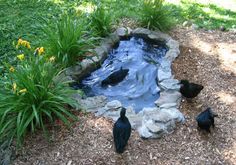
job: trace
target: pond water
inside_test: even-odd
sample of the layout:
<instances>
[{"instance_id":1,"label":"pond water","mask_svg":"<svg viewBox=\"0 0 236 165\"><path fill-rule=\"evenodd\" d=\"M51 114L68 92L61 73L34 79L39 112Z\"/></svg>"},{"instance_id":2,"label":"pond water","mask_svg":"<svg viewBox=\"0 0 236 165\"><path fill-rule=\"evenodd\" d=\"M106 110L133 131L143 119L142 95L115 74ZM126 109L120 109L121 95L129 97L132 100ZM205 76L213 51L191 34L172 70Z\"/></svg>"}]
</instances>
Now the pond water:
<instances>
[{"instance_id":1,"label":"pond water","mask_svg":"<svg viewBox=\"0 0 236 165\"><path fill-rule=\"evenodd\" d=\"M118 46L111 51L110 52L107 59L103 63L100 68L93 72L86 78L82 82L83 89L87 96L102 95L106 96L110 100L117 100L121 101L122 105L127 106L132 106L136 113L142 110L143 107L153 107L155 106L154 102L159 98L159 92L160 90L157 84L157 74L158 66L161 61L163 56L166 54L167 50L166 46L162 43L153 43L145 41L141 38L132 37L128 40L121 40ZM103 87L101 82L114 72L118 71L121 67L129 70L127 76L120 82L114 85L110 85Z\"/></svg>"}]
</instances>

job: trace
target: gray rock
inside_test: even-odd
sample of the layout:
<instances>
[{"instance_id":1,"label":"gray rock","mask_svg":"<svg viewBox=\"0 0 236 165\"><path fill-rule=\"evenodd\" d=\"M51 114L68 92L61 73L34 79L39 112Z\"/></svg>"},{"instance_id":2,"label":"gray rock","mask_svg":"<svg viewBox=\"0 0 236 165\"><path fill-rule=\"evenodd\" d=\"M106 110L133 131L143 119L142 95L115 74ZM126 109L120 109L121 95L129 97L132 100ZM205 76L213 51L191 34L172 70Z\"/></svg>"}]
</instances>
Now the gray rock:
<instances>
[{"instance_id":1,"label":"gray rock","mask_svg":"<svg viewBox=\"0 0 236 165\"><path fill-rule=\"evenodd\" d=\"M166 123L172 120L173 119L171 115L170 114L165 112L166 111L160 111L162 110L158 111L157 112L157 113L153 115L149 116L148 117L148 118L153 120L154 122L159 123ZM146 117L145 115L144 117Z\"/></svg>"},{"instance_id":2,"label":"gray rock","mask_svg":"<svg viewBox=\"0 0 236 165\"><path fill-rule=\"evenodd\" d=\"M149 38L152 40L164 42L166 42L166 37L168 36L165 36L160 33L154 33L156 34L152 33L148 35L148 39Z\"/></svg>"},{"instance_id":3,"label":"gray rock","mask_svg":"<svg viewBox=\"0 0 236 165\"><path fill-rule=\"evenodd\" d=\"M120 109L114 109L111 111L112 110L108 110L102 115L108 118L110 118L114 121L116 121L120 116Z\"/></svg>"},{"instance_id":4,"label":"gray rock","mask_svg":"<svg viewBox=\"0 0 236 165\"><path fill-rule=\"evenodd\" d=\"M195 30L199 29L199 26L195 24L192 24L191 27L191 29Z\"/></svg>"},{"instance_id":5,"label":"gray rock","mask_svg":"<svg viewBox=\"0 0 236 165\"><path fill-rule=\"evenodd\" d=\"M117 109L121 107L122 107L122 106L121 102L117 100L113 100L113 101L108 102L105 107L108 109Z\"/></svg>"},{"instance_id":6,"label":"gray rock","mask_svg":"<svg viewBox=\"0 0 236 165\"><path fill-rule=\"evenodd\" d=\"M109 35L108 39L110 40L111 46L115 46L113 45L117 43L118 41L119 43L120 38L119 37L116 33L113 33Z\"/></svg>"},{"instance_id":7,"label":"gray rock","mask_svg":"<svg viewBox=\"0 0 236 165\"><path fill-rule=\"evenodd\" d=\"M172 76L171 69L160 67L159 67L157 75L158 79L159 82L163 81L163 80L172 78Z\"/></svg>"},{"instance_id":8,"label":"gray rock","mask_svg":"<svg viewBox=\"0 0 236 165\"><path fill-rule=\"evenodd\" d=\"M143 28L137 28L133 30L132 33L133 34L137 34L146 35L146 36L152 33L151 32L151 31L147 29Z\"/></svg>"},{"instance_id":9,"label":"gray rock","mask_svg":"<svg viewBox=\"0 0 236 165\"><path fill-rule=\"evenodd\" d=\"M155 134L151 132L147 129L148 128L144 126L146 125L142 125L142 126L138 128L138 132L140 136L140 137L144 138L160 138L160 136L158 137L157 134Z\"/></svg>"},{"instance_id":10,"label":"gray rock","mask_svg":"<svg viewBox=\"0 0 236 165\"><path fill-rule=\"evenodd\" d=\"M171 50L167 51L166 56L165 54L164 59L166 59L170 61L170 62L174 61L177 56L179 55L180 51L176 49L169 49Z\"/></svg>"},{"instance_id":11,"label":"gray rock","mask_svg":"<svg viewBox=\"0 0 236 165\"><path fill-rule=\"evenodd\" d=\"M80 63L82 68L80 69L85 70L91 66L92 63L93 65L93 61L89 59L85 59Z\"/></svg>"},{"instance_id":12,"label":"gray rock","mask_svg":"<svg viewBox=\"0 0 236 165\"><path fill-rule=\"evenodd\" d=\"M98 108L96 112L95 111L95 116L102 116L106 113L108 109L107 109L103 107L102 108Z\"/></svg>"},{"instance_id":13,"label":"gray rock","mask_svg":"<svg viewBox=\"0 0 236 165\"><path fill-rule=\"evenodd\" d=\"M185 27L187 26L191 26L192 25L192 21L184 21L182 25Z\"/></svg>"},{"instance_id":14,"label":"gray rock","mask_svg":"<svg viewBox=\"0 0 236 165\"><path fill-rule=\"evenodd\" d=\"M123 27L120 28L119 27L116 31L116 34L120 37L125 37L130 35L132 31L132 29L128 27L127 28Z\"/></svg>"},{"instance_id":15,"label":"gray rock","mask_svg":"<svg viewBox=\"0 0 236 165\"><path fill-rule=\"evenodd\" d=\"M142 115L138 113L137 115L131 106L129 107L127 107L126 115L130 122L133 129L136 129L142 125L142 121L143 115Z\"/></svg>"},{"instance_id":16,"label":"gray rock","mask_svg":"<svg viewBox=\"0 0 236 165\"><path fill-rule=\"evenodd\" d=\"M161 92L159 99L155 101L155 104L159 107L160 107L166 104L177 104L178 107L179 105L179 103L181 99L181 93L177 91L163 91L165 92Z\"/></svg>"},{"instance_id":17,"label":"gray rock","mask_svg":"<svg viewBox=\"0 0 236 165\"><path fill-rule=\"evenodd\" d=\"M153 120L148 120L145 124L145 125L147 128L151 133L162 134L165 130L164 125L162 124L155 124Z\"/></svg>"},{"instance_id":18,"label":"gray rock","mask_svg":"<svg viewBox=\"0 0 236 165\"><path fill-rule=\"evenodd\" d=\"M176 103L164 103L166 104L162 104L159 106L162 110L162 108L167 108L178 107L178 104Z\"/></svg>"},{"instance_id":19,"label":"gray rock","mask_svg":"<svg viewBox=\"0 0 236 165\"><path fill-rule=\"evenodd\" d=\"M166 108L168 109L164 108L160 110L160 111L167 115L173 120L179 122L184 122L185 120L185 119L182 113L176 108L172 107L173 108Z\"/></svg>"},{"instance_id":20,"label":"gray rock","mask_svg":"<svg viewBox=\"0 0 236 165\"><path fill-rule=\"evenodd\" d=\"M171 39L165 44L171 49L179 50L179 43L176 41L172 39Z\"/></svg>"},{"instance_id":21,"label":"gray rock","mask_svg":"<svg viewBox=\"0 0 236 165\"><path fill-rule=\"evenodd\" d=\"M168 60L164 58L161 63L160 66L160 68L164 71L169 71L171 68L171 61Z\"/></svg>"},{"instance_id":22,"label":"gray rock","mask_svg":"<svg viewBox=\"0 0 236 165\"><path fill-rule=\"evenodd\" d=\"M149 33L148 37L151 39L155 39L155 40L160 41L168 42L171 38L168 34L164 33L160 32L162 31L157 30L156 31L152 31L150 35ZM153 38L154 36L158 36L154 38Z\"/></svg>"},{"instance_id":23,"label":"gray rock","mask_svg":"<svg viewBox=\"0 0 236 165\"><path fill-rule=\"evenodd\" d=\"M106 56L105 57L107 56L107 51L102 47L100 46L95 48L95 52L97 55L98 56L102 59L102 57Z\"/></svg>"},{"instance_id":24,"label":"gray rock","mask_svg":"<svg viewBox=\"0 0 236 165\"><path fill-rule=\"evenodd\" d=\"M177 108L173 107L170 108L160 108L162 109L156 108L144 108L144 112L142 112L143 115L142 124L143 125L138 128L138 131L141 137L148 138L160 138L163 134L172 132L175 128L176 127L175 122L183 122L184 120L184 116L179 112Z\"/></svg>"},{"instance_id":25,"label":"gray rock","mask_svg":"<svg viewBox=\"0 0 236 165\"><path fill-rule=\"evenodd\" d=\"M104 96L96 96L92 97L87 97L89 98L79 100L79 101L81 105L86 111L91 112L97 112L98 109L105 106L107 102L107 98Z\"/></svg>"},{"instance_id":26,"label":"gray rock","mask_svg":"<svg viewBox=\"0 0 236 165\"><path fill-rule=\"evenodd\" d=\"M179 84L178 85L179 81L175 79L166 79L162 81L159 83L159 84L162 89L167 90L174 90L178 91L180 89L180 85Z\"/></svg>"}]
</instances>

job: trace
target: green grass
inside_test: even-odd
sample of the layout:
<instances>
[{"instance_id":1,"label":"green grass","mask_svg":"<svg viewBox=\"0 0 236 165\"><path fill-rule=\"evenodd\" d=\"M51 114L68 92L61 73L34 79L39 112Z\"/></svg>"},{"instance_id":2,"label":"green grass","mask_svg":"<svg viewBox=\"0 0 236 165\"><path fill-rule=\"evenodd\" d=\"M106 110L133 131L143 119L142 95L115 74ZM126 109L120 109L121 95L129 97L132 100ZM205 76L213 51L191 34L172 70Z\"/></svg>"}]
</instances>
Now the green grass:
<instances>
[{"instance_id":1,"label":"green grass","mask_svg":"<svg viewBox=\"0 0 236 165\"><path fill-rule=\"evenodd\" d=\"M236 12L226 9L223 8L214 4L205 4L197 3L196 1L186 0L182 0L180 4L176 5L177 4L166 4L170 7L171 7L174 12L174 15L178 23L182 23L187 20L189 20L197 25L201 28L208 29L219 29L221 25L222 26L223 26L227 29L231 29L235 24L236 26Z\"/></svg>"},{"instance_id":2,"label":"green grass","mask_svg":"<svg viewBox=\"0 0 236 165\"><path fill-rule=\"evenodd\" d=\"M18 40L18 38L22 38L31 41L31 45L39 45L43 37L43 32L37 27L41 22L41 18L47 19L53 22L58 18L61 13L65 10L73 9L72 6L76 3L73 1L69 1L65 3L61 4L57 4L52 1L42 0L44 1L30 0L32 1L24 0L0 0L0 48L1 46L0 53L0 66L1 62L5 61L9 62L12 58L11 57L15 55L15 50L13 44L13 42Z\"/></svg>"}]
</instances>

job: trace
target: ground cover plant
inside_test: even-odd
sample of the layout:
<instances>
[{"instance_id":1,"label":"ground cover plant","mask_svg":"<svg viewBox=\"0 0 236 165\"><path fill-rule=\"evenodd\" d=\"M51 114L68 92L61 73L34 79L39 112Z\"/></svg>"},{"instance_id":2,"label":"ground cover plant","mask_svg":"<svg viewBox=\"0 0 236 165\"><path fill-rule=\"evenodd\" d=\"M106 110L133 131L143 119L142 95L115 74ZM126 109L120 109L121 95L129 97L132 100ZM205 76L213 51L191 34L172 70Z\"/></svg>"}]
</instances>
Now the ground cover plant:
<instances>
[{"instance_id":1,"label":"ground cover plant","mask_svg":"<svg viewBox=\"0 0 236 165\"><path fill-rule=\"evenodd\" d=\"M141 9L140 20L142 25L150 29L158 29L162 31L165 31L171 29L171 28L175 23L173 18L174 18L169 7L165 5L164 4L164 0L145 0L141 5Z\"/></svg>"},{"instance_id":2,"label":"ground cover plant","mask_svg":"<svg viewBox=\"0 0 236 165\"><path fill-rule=\"evenodd\" d=\"M67 125L69 125L68 118L75 120L77 119L66 107L66 105L70 105L74 107L78 107L77 102L71 97L76 91L71 89L68 85L68 83L57 78L61 70L54 66L55 57L46 58L44 55L44 48L42 47L36 48L34 52L33 52L29 42L20 38L16 46L18 49L19 54L14 59L17 61L15 66L7 66L9 71L0 79L0 141L16 139L18 145L20 144L28 131L33 132L38 128L42 129L46 134L46 123L51 122L58 118Z\"/></svg>"},{"instance_id":3,"label":"ground cover plant","mask_svg":"<svg viewBox=\"0 0 236 165\"><path fill-rule=\"evenodd\" d=\"M92 47L94 39L92 35L89 35L89 31L87 31L87 21L83 19L79 19L76 17L72 17L68 15L64 14L60 17L60 19L55 21L55 23L50 26L45 26L41 27L45 34L44 44L48 49L48 55L54 55L56 58L56 62L60 65L64 67L68 67L78 63L76 62L83 59L87 57L85 56L89 51Z\"/></svg>"},{"instance_id":4,"label":"ground cover plant","mask_svg":"<svg viewBox=\"0 0 236 165\"><path fill-rule=\"evenodd\" d=\"M96 8L94 12L91 13L90 18L90 25L92 29L96 35L102 37L106 37L107 35L111 33L112 27L112 20L111 13L108 12L104 6L99 3Z\"/></svg>"}]
</instances>

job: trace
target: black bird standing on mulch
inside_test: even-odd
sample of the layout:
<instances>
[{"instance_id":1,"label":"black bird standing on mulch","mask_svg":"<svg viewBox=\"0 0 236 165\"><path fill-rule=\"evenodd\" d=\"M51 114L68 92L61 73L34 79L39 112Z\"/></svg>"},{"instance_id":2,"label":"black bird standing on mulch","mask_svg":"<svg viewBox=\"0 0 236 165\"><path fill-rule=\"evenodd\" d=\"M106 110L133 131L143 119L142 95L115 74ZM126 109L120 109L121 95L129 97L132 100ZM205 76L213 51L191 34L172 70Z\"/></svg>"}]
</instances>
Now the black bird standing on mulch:
<instances>
[{"instance_id":1,"label":"black bird standing on mulch","mask_svg":"<svg viewBox=\"0 0 236 165\"><path fill-rule=\"evenodd\" d=\"M129 69L123 69L121 66L120 70L116 71L109 75L106 79L102 80L101 85L104 87L108 85L115 85L122 81L123 81L123 80L127 75L129 71Z\"/></svg>"},{"instance_id":2,"label":"black bird standing on mulch","mask_svg":"<svg viewBox=\"0 0 236 165\"><path fill-rule=\"evenodd\" d=\"M125 116L126 110L123 106L122 109L120 113L120 117L118 119L115 123L113 127L113 135L115 146L116 152L119 153L123 153L124 151L124 149L127 144L129 138L131 134L131 125L127 117Z\"/></svg>"},{"instance_id":3,"label":"black bird standing on mulch","mask_svg":"<svg viewBox=\"0 0 236 165\"><path fill-rule=\"evenodd\" d=\"M214 117L218 117L218 115L214 113L211 109L212 108L207 108L207 109L199 114L196 119L199 127L202 129L203 129L210 133L210 128L212 125L213 129L215 127L214 122Z\"/></svg>"},{"instance_id":4,"label":"black bird standing on mulch","mask_svg":"<svg viewBox=\"0 0 236 165\"><path fill-rule=\"evenodd\" d=\"M181 94L185 97L189 99L196 97L204 87L201 85L193 83L191 83L187 80L181 80L179 84L181 84L180 91Z\"/></svg>"}]
</instances>

